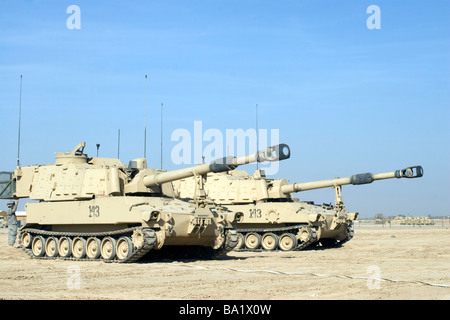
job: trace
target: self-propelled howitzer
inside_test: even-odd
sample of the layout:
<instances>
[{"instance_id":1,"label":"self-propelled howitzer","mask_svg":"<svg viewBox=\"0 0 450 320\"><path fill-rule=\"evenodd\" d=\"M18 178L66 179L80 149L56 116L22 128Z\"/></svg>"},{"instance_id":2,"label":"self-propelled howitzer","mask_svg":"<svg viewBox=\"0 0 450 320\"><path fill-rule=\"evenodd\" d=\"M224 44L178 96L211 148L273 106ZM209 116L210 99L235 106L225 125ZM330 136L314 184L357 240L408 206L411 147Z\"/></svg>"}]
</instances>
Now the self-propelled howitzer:
<instances>
[{"instance_id":1,"label":"self-propelled howitzer","mask_svg":"<svg viewBox=\"0 0 450 320\"><path fill-rule=\"evenodd\" d=\"M241 213L233 224L239 233L239 242L236 248L250 250L262 249L267 250L301 250L313 244L320 244L324 246L337 246L349 241L353 236L353 221L358 218L358 213L351 213L347 212L341 197L341 186L346 184L361 185L377 180L393 178L413 178L423 176L423 167L417 166L391 172L379 174L372 174L368 173L353 175L352 177L303 183L290 184L287 179L268 179L262 170L258 170L251 176L243 170L236 170L225 173L209 174L205 186L207 197L216 203L224 205L231 210ZM317 205L308 201L298 201L291 193L327 187L334 187L336 194L336 205ZM175 181L174 186L178 197L183 199L192 198L193 191L191 178Z\"/></svg>"},{"instance_id":2,"label":"self-propelled howitzer","mask_svg":"<svg viewBox=\"0 0 450 320\"><path fill-rule=\"evenodd\" d=\"M127 167L117 159L107 158L89 158L84 152L85 143L81 143L71 152L55 154L56 160L54 164L29 166L18 168L13 173L8 195L3 195L4 198L27 198L38 201L26 203L27 223L20 230L19 240L21 245L33 258L62 258L80 260L98 260L122 262L136 261L148 253L156 251L172 255L176 253L183 257L213 258L226 253L236 247L237 235L231 223L236 219L236 212L211 204L204 200L200 191L194 201L188 202L173 198L172 181L180 178L227 170L233 170L239 165L259 161L279 161L278 148L272 147L253 155L237 158L229 157L204 164L178 170L168 171L147 168L146 160L142 158L132 160Z\"/></svg>"}]
</instances>

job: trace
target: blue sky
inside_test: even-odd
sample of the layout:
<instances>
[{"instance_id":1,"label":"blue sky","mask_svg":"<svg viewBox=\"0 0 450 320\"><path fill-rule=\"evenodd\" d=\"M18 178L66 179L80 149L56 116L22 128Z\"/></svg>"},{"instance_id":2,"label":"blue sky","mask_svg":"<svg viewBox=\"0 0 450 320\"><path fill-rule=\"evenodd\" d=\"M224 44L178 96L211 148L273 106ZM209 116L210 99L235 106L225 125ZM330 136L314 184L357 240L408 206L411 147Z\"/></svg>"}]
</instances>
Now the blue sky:
<instances>
[{"instance_id":1,"label":"blue sky","mask_svg":"<svg viewBox=\"0 0 450 320\"><path fill-rule=\"evenodd\" d=\"M279 129L280 141L290 145L292 157L281 164L277 176L297 182L343 177L362 172L386 172L412 165L423 165L425 173L422 179L379 181L367 186L344 186L343 197L349 211L359 211L363 217L376 214L449 215L446 200L450 194L450 111L450 33L450 1L271 1L267 0L101 1L39 1L1 0L0 5L0 113L2 128L0 170L13 170L16 163L20 75L23 75L21 154L21 165L53 163L55 153L70 150L83 140L87 143L86 151L93 156L96 152L95 143L100 143L100 156L117 157L117 132L121 131L120 159L125 163L134 158L143 156L145 112L147 106L147 155L149 166L160 168L160 104L164 102L163 133L165 169L179 169L170 159L171 149L177 144L170 139L175 129L184 128L193 132L194 121L202 120L203 130L249 129L255 127L255 104L259 106L259 129ZM297 194L302 199L328 203L334 201L334 191L328 189ZM381 9L381 30L371 30L366 27L367 7L374 4ZM73 3L81 9L81 30L71 30L66 27L67 9ZM256 166L250 165L244 168L251 173ZM6 201L0 201L0 209L6 209Z\"/></svg>"}]
</instances>

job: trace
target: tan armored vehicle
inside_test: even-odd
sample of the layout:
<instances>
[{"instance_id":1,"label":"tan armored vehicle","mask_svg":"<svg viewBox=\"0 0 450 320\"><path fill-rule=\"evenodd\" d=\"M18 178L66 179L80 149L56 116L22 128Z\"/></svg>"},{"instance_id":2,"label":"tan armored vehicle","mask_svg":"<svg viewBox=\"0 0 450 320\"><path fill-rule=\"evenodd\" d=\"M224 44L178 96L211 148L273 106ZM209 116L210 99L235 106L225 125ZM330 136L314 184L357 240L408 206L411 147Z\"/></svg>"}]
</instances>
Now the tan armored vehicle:
<instances>
[{"instance_id":1,"label":"tan armored vehicle","mask_svg":"<svg viewBox=\"0 0 450 320\"><path fill-rule=\"evenodd\" d=\"M274 147L255 154L238 158L232 157L217 160L210 163L168 172L147 168L145 159L141 158L130 161L128 168L117 159L105 158L89 158L84 152L85 143L80 143L72 152L56 153L56 163L47 165L36 165L18 168L13 173L10 182L0 185L0 198L26 198L39 201L26 203L27 223L20 230L19 238L22 246L33 258L62 258L130 262L138 260L150 251L166 252L168 254L180 253L182 257L191 256L203 258L217 257L233 249L237 243L237 235L232 224L238 214L223 207L209 204L199 192L194 200L189 202L173 198L172 181L186 177L204 175L210 172L219 172L232 170L240 165L260 161L278 161Z\"/></svg>"},{"instance_id":2,"label":"tan armored vehicle","mask_svg":"<svg viewBox=\"0 0 450 320\"><path fill-rule=\"evenodd\" d=\"M428 217L423 216L417 217L413 217L409 216L403 218L400 223L402 225L411 225L415 226L416 225L420 226L425 225L433 225L436 223Z\"/></svg>"},{"instance_id":3,"label":"tan armored vehicle","mask_svg":"<svg viewBox=\"0 0 450 320\"><path fill-rule=\"evenodd\" d=\"M422 176L423 172L422 167L411 167L401 170L379 174L368 173L353 175L352 177L304 183L289 184L289 180L281 179L268 179L261 170L257 170L252 176L241 170L220 173L208 174L205 186L207 197L217 204L221 204L234 211L243 213L237 217L235 226L239 233L239 242L236 249L255 250L259 249L270 250L301 250L314 243L324 246L332 246L341 245L353 237L353 221L358 218L358 213L347 213L341 195L342 185L350 184L357 185L370 183L376 180L395 178L410 178ZM291 193L327 187L334 187L336 194L336 205L316 205L311 202L302 202L292 197ZM173 182L178 197L185 199L192 198L193 190L193 179L186 178Z\"/></svg>"}]
</instances>

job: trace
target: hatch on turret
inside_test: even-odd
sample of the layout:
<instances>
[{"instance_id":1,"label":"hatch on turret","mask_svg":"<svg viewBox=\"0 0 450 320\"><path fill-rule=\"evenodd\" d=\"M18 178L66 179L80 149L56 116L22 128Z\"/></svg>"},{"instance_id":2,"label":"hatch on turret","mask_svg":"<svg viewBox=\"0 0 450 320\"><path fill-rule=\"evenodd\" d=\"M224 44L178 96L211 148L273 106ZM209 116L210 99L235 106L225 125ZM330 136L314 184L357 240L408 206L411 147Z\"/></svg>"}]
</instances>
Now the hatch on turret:
<instances>
[{"instance_id":1,"label":"hatch on turret","mask_svg":"<svg viewBox=\"0 0 450 320\"><path fill-rule=\"evenodd\" d=\"M68 152L64 153L55 152L55 164L58 165L67 164L71 163L72 164L87 163L87 155L83 153L85 145L85 142L81 142L80 144L75 147L72 151L73 152L66 151Z\"/></svg>"}]
</instances>

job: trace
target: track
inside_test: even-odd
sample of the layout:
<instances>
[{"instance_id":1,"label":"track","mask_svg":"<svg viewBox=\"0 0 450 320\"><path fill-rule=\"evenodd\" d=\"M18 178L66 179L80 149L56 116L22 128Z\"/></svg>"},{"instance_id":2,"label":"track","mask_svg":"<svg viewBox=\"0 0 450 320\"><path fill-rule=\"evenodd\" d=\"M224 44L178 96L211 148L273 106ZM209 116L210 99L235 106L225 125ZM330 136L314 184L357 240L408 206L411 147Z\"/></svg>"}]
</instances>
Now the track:
<instances>
[{"instance_id":1,"label":"track","mask_svg":"<svg viewBox=\"0 0 450 320\"><path fill-rule=\"evenodd\" d=\"M291 251L296 251L303 250L311 244L318 240L316 230L312 227L305 225L295 225L291 226L274 228L254 228L238 229L240 240L235 251L254 251L265 250L270 251L274 250Z\"/></svg>"},{"instance_id":2,"label":"track","mask_svg":"<svg viewBox=\"0 0 450 320\"><path fill-rule=\"evenodd\" d=\"M159 250L154 250L157 246L157 236L154 229L135 227L111 232L57 232L28 228L20 230L19 237L22 249L34 259L60 259L78 261L100 261L118 263L129 263L137 261L151 253L156 253L151 257L168 258L166 257L213 259L220 257L233 250L236 246L238 241L237 233L234 229L226 230L224 243L217 249L199 246L194 247L180 246L164 246Z\"/></svg>"},{"instance_id":3,"label":"track","mask_svg":"<svg viewBox=\"0 0 450 320\"><path fill-rule=\"evenodd\" d=\"M80 232L58 232L27 228L20 231L19 237L22 249L29 254L32 258L43 259L59 259L81 261L99 261L124 263L137 261L154 247L156 243L156 234L154 230L145 228L136 227L109 232L96 232L92 233ZM132 235L139 233L142 235L142 240L139 246L135 246L132 242ZM101 245L92 244L88 247L89 243L96 242ZM82 249L79 244L77 250L77 243L84 245ZM109 249L107 248L108 244L109 241Z\"/></svg>"}]
</instances>

